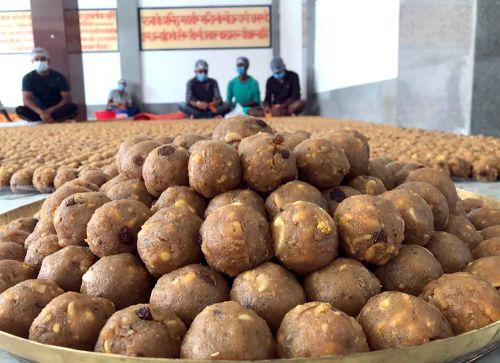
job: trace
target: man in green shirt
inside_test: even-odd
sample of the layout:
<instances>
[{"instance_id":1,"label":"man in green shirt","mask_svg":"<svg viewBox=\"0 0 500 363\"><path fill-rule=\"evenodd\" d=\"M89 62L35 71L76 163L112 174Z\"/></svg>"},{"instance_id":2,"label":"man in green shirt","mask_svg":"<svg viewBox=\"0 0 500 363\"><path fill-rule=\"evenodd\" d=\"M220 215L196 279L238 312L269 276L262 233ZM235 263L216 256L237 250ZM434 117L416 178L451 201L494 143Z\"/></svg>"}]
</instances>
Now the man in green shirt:
<instances>
[{"instance_id":1,"label":"man in green shirt","mask_svg":"<svg viewBox=\"0 0 500 363\"><path fill-rule=\"evenodd\" d=\"M260 104L261 103L259 85L257 80L247 74L249 66L249 60L245 57L238 57L236 61L236 68L238 75L229 82L227 89L227 102L232 103L234 98L234 103L241 105L245 114L249 114L253 116L260 117L264 116L264 111Z\"/></svg>"}]
</instances>

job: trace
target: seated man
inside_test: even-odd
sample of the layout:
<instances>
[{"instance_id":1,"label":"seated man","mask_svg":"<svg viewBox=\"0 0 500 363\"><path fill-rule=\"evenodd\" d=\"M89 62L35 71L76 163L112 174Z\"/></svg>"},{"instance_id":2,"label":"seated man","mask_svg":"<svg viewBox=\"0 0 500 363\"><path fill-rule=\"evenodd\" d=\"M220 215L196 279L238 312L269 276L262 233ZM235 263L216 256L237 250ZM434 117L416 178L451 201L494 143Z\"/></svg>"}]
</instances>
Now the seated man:
<instances>
[{"instance_id":1,"label":"seated man","mask_svg":"<svg viewBox=\"0 0 500 363\"><path fill-rule=\"evenodd\" d=\"M20 106L16 108L16 114L22 119L29 121L43 121L44 123L59 122L70 119L75 118L78 112L77 106L71 102L71 96L69 84L64 76L60 73L49 68L50 57L48 52L42 48L35 48L32 53L32 62L34 67L33 71L25 75L22 82L23 100L24 106Z\"/></svg>"},{"instance_id":2,"label":"seated man","mask_svg":"<svg viewBox=\"0 0 500 363\"><path fill-rule=\"evenodd\" d=\"M117 84L117 88L112 90L108 96L107 107L108 110L121 110L125 111L130 117L136 114L140 111L133 107L133 103L131 94L125 90L127 84L125 79L120 79Z\"/></svg>"},{"instance_id":3,"label":"seated man","mask_svg":"<svg viewBox=\"0 0 500 363\"><path fill-rule=\"evenodd\" d=\"M206 61L202 60L198 60L195 64L195 77L188 81L186 89L186 103L179 104L179 109L190 118L206 118L221 117L230 111L230 105L223 103L221 98L217 81L211 78L208 78L208 65Z\"/></svg>"},{"instance_id":4,"label":"seated man","mask_svg":"<svg viewBox=\"0 0 500 363\"><path fill-rule=\"evenodd\" d=\"M256 117L260 117L264 116L264 109L260 105L260 93L258 81L248 75L249 61L246 57L239 57L236 61L236 69L238 76L232 79L229 83L227 89L227 101L230 105L234 99L236 104L241 105L245 114L249 114Z\"/></svg>"},{"instance_id":5,"label":"seated man","mask_svg":"<svg viewBox=\"0 0 500 363\"><path fill-rule=\"evenodd\" d=\"M295 72L287 70L281 57L276 57L271 62L271 68L273 75L267 80L266 87L266 96L264 102L264 106L266 114L272 114L272 116L283 116L296 115L302 112L305 107L305 102L300 99L300 88L299 77Z\"/></svg>"}]
</instances>

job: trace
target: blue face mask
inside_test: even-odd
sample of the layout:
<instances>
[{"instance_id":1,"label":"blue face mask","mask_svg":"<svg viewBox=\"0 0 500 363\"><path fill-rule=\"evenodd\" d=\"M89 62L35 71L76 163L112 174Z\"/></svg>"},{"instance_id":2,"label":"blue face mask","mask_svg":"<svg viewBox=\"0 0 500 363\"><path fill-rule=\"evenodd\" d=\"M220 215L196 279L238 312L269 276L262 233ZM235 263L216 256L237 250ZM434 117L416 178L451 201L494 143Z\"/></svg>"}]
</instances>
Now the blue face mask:
<instances>
[{"instance_id":1,"label":"blue face mask","mask_svg":"<svg viewBox=\"0 0 500 363\"><path fill-rule=\"evenodd\" d=\"M121 84L120 84L117 86L117 90L121 92L125 91L125 85Z\"/></svg>"},{"instance_id":2,"label":"blue face mask","mask_svg":"<svg viewBox=\"0 0 500 363\"><path fill-rule=\"evenodd\" d=\"M245 67L240 66L239 65L236 69L238 75L241 76L245 74L246 74L246 71Z\"/></svg>"},{"instance_id":3,"label":"blue face mask","mask_svg":"<svg viewBox=\"0 0 500 363\"><path fill-rule=\"evenodd\" d=\"M208 75L204 73L197 73L196 76L197 80L201 82L203 82L207 80L208 79Z\"/></svg>"},{"instance_id":4,"label":"blue face mask","mask_svg":"<svg viewBox=\"0 0 500 363\"><path fill-rule=\"evenodd\" d=\"M277 73L273 73L273 77L277 79L283 79L285 76L285 72L284 70L282 71Z\"/></svg>"}]
</instances>

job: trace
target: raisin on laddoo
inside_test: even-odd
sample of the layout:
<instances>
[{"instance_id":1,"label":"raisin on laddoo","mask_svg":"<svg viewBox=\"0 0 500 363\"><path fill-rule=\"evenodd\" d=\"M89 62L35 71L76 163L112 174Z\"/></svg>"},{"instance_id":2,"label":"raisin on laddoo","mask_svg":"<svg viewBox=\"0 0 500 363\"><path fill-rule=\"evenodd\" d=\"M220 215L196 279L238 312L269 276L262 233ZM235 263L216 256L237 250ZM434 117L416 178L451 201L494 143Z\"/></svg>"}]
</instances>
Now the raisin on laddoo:
<instances>
[{"instance_id":1,"label":"raisin on laddoo","mask_svg":"<svg viewBox=\"0 0 500 363\"><path fill-rule=\"evenodd\" d=\"M440 277L444 272L442 266L429 250L418 245L407 244L402 246L397 256L392 259L386 264L378 267L375 272L385 291L398 291L417 296L420 294L424 286L429 282Z\"/></svg>"},{"instance_id":2,"label":"raisin on laddoo","mask_svg":"<svg viewBox=\"0 0 500 363\"><path fill-rule=\"evenodd\" d=\"M40 270L38 276L39 279L53 280L56 284L66 291L75 291L79 292L81 287L83 274L87 272L90 267L98 260L87 247L77 246L68 246L46 257L41 264Z\"/></svg>"},{"instance_id":3,"label":"raisin on laddoo","mask_svg":"<svg viewBox=\"0 0 500 363\"><path fill-rule=\"evenodd\" d=\"M61 249L58 239L56 235L47 235L42 237L41 237L34 241L28 246L27 246L25 259L24 261L29 264L37 271L39 271L43 260L48 256Z\"/></svg>"},{"instance_id":4,"label":"raisin on laddoo","mask_svg":"<svg viewBox=\"0 0 500 363\"><path fill-rule=\"evenodd\" d=\"M335 211L340 203L345 199L355 195L361 195L362 193L355 189L348 186L339 186L339 187L327 189L321 192L323 195L327 203L327 210L333 218Z\"/></svg>"},{"instance_id":5,"label":"raisin on laddoo","mask_svg":"<svg viewBox=\"0 0 500 363\"><path fill-rule=\"evenodd\" d=\"M100 331L115 310L113 304L105 298L85 295L74 292L67 292L56 297L46 305L35 319L32 324L29 331L29 339L41 343L83 350L92 351L98 338Z\"/></svg>"},{"instance_id":6,"label":"raisin on laddoo","mask_svg":"<svg viewBox=\"0 0 500 363\"><path fill-rule=\"evenodd\" d=\"M487 281L494 287L498 290L500 290L500 256L490 256L475 260L469 263L464 270L464 271L472 274L483 280Z\"/></svg>"},{"instance_id":7,"label":"raisin on laddoo","mask_svg":"<svg viewBox=\"0 0 500 363\"><path fill-rule=\"evenodd\" d=\"M346 355L369 351L365 335L361 327L356 320L341 311L331 307L329 303L313 302L297 306L289 311L284 317L276 337L277 353L277 358L301 358L337 355Z\"/></svg>"},{"instance_id":8,"label":"raisin on laddoo","mask_svg":"<svg viewBox=\"0 0 500 363\"><path fill-rule=\"evenodd\" d=\"M339 243L336 225L331 217L326 211L315 204L301 201L298 201L285 206L283 212L277 215L271 226L271 231L274 244L274 251L277 258L285 267L298 274L306 274L320 269L331 263L338 255L338 247Z\"/></svg>"},{"instance_id":9,"label":"raisin on laddoo","mask_svg":"<svg viewBox=\"0 0 500 363\"><path fill-rule=\"evenodd\" d=\"M188 208L192 212L196 213L200 218L204 217L205 210L207 206L207 202L205 198L199 194L190 187L184 186L175 186L169 188L163 192L157 201L152 205L151 210L153 214L163 208L175 206L182 206Z\"/></svg>"},{"instance_id":10,"label":"raisin on laddoo","mask_svg":"<svg viewBox=\"0 0 500 363\"><path fill-rule=\"evenodd\" d=\"M139 179L130 179L117 184L110 187L105 193L107 197L111 200L129 199L136 200L144 204L149 207L151 206L153 199L147 190L145 186L143 181Z\"/></svg>"},{"instance_id":11,"label":"raisin on laddoo","mask_svg":"<svg viewBox=\"0 0 500 363\"><path fill-rule=\"evenodd\" d=\"M400 292L387 291L372 297L361 311L357 319L364 331L371 349L376 350L408 346L417 346L434 340L452 337L453 333L449 323L436 307L417 297Z\"/></svg>"},{"instance_id":12,"label":"raisin on laddoo","mask_svg":"<svg viewBox=\"0 0 500 363\"><path fill-rule=\"evenodd\" d=\"M457 237L447 232L434 232L430 241L425 247L432 253L442 266L445 273L451 273L461 271L473 259L472 254L466 243L465 243Z\"/></svg>"},{"instance_id":13,"label":"raisin on laddoo","mask_svg":"<svg viewBox=\"0 0 500 363\"><path fill-rule=\"evenodd\" d=\"M0 305L3 309L0 309L0 330L20 337L27 338L31 324L45 306L54 298L64 292L56 283L46 280L34 279L30 279L21 282L6 290L0 294Z\"/></svg>"},{"instance_id":14,"label":"raisin on laddoo","mask_svg":"<svg viewBox=\"0 0 500 363\"><path fill-rule=\"evenodd\" d=\"M238 147L240 141L245 138L251 136L260 132L272 134L273 130L265 121L248 115L242 115L220 121L216 126L212 134L212 139L214 140L223 141L232 145Z\"/></svg>"},{"instance_id":15,"label":"raisin on laddoo","mask_svg":"<svg viewBox=\"0 0 500 363\"><path fill-rule=\"evenodd\" d=\"M158 358L178 358L179 356L182 339L186 331L184 324L173 312L145 304L137 304L116 312L111 316L102 329L100 333L95 347L95 351L104 353L119 354L128 356Z\"/></svg>"},{"instance_id":16,"label":"raisin on laddoo","mask_svg":"<svg viewBox=\"0 0 500 363\"><path fill-rule=\"evenodd\" d=\"M157 212L143 224L138 234L137 246L138 254L151 274L157 278L176 269L186 265L198 262L201 257L201 252L199 242L199 232L202 221L197 215L185 207L174 207L164 208Z\"/></svg>"},{"instance_id":17,"label":"raisin on laddoo","mask_svg":"<svg viewBox=\"0 0 500 363\"><path fill-rule=\"evenodd\" d=\"M95 210L106 203L110 202L110 199L100 192L88 192L84 193L76 193L63 200L54 213L54 225L60 246L64 247L71 245L84 245L87 237L87 225Z\"/></svg>"},{"instance_id":18,"label":"raisin on laddoo","mask_svg":"<svg viewBox=\"0 0 500 363\"><path fill-rule=\"evenodd\" d=\"M320 270L314 272L306 276L304 280L304 289L309 301L316 301L329 303L333 307L351 316L356 316L369 299L373 296L381 292L381 284L375 275L371 272L361 263L355 260L347 258L337 258L333 263Z\"/></svg>"},{"instance_id":19,"label":"raisin on laddoo","mask_svg":"<svg viewBox=\"0 0 500 363\"><path fill-rule=\"evenodd\" d=\"M257 211L242 204L230 204L219 208L210 214L203 223L200 230L202 245L202 251L209 266L230 276L235 276L245 271L253 268L271 259L273 255L271 238L267 221L265 217Z\"/></svg>"},{"instance_id":20,"label":"raisin on laddoo","mask_svg":"<svg viewBox=\"0 0 500 363\"><path fill-rule=\"evenodd\" d=\"M366 141L358 134L355 135L352 130L342 129L337 129L332 131L325 136L332 144L342 149L348 161L350 166L348 174L346 176L347 179L351 179L359 175L366 175L368 170L370 153L369 147Z\"/></svg>"},{"instance_id":21,"label":"raisin on laddoo","mask_svg":"<svg viewBox=\"0 0 500 363\"><path fill-rule=\"evenodd\" d=\"M424 199L417 194L409 190L401 190L400 189L388 191L380 196L389 201L398 211L403 219L405 224L404 229L404 243L421 245L423 246L427 244L431 238L434 230L434 220L431 208L429 206Z\"/></svg>"},{"instance_id":22,"label":"raisin on laddoo","mask_svg":"<svg viewBox=\"0 0 500 363\"><path fill-rule=\"evenodd\" d=\"M298 171L300 179L309 183L320 189L333 188L339 186L343 179L348 174L350 167L349 162L341 148L335 145L327 139L319 138L309 138L296 146L293 150L297 163Z\"/></svg>"},{"instance_id":23,"label":"raisin on laddoo","mask_svg":"<svg viewBox=\"0 0 500 363\"><path fill-rule=\"evenodd\" d=\"M222 275L209 267L204 265L192 264L181 268L164 275L159 279L152 291L150 301L150 305L171 311L177 315L188 327L196 316L207 306L229 300L229 288L227 283Z\"/></svg>"},{"instance_id":24,"label":"raisin on laddoo","mask_svg":"<svg viewBox=\"0 0 500 363\"><path fill-rule=\"evenodd\" d=\"M466 217L460 216L450 215L447 226L444 231L454 235L463 241L472 251L482 240L481 234L476 230L474 226Z\"/></svg>"},{"instance_id":25,"label":"raisin on laddoo","mask_svg":"<svg viewBox=\"0 0 500 363\"><path fill-rule=\"evenodd\" d=\"M121 143L116 154L116 158L115 159L117 168L120 173L122 173L123 172L122 167L122 161L125 156L125 155L130 148L136 144L146 141L150 141L153 139L152 138L146 135L138 135L136 136L128 139Z\"/></svg>"},{"instance_id":26,"label":"raisin on laddoo","mask_svg":"<svg viewBox=\"0 0 500 363\"><path fill-rule=\"evenodd\" d=\"M211 213L215 210L223 206L230 204L237 203L241 203L245 205L253 208L260 213L266 218L266 211L263 200L258 194L253 191L249 189L236 189L218 195L212 199L210 201L205 211L205 218Z\"/></svg>"},{"instance_id":27,"label":"raisin on laddoo","mask_svg":"<svg viewBox=\"0 0 500 363\"><path fill-rule=\"evenodd\" d=\"M207 198L211 198L219 194L235 188L240 184L242 171L237 151L232 147L226 143L221 141L208 140L198 142L191 150L188 165L189 183L192 188L200 194Z\"/></svg>"},{"instance_id":28,"label":"raisin on laddoo","mask_svg":"<svg viewBox=\"0 0 500 363\"><path fill-rule=\"evenodd\" d=\"M82 277L81 293L83 294L103 297L113 302L117 309L121 309L139 303L144 303L148 301L151 289L151 277L138 258L131 254L126 253L112 256L103 257L90 267Z\"/></svg>"},{"instance_id":29,"label":"raisin on laddoo","mask_svg":"<svg viewBox=\"0 0 500 363\"><path fill-rule=\"evenodd\" d=\"M487 239L480 243L474 248L473 253L474 259L491 256L500 256L500 237L494 237L496 238Z\"/></svg>"},{"instance_id":30,"label":"raisin on laddoo","mask_svg":"<svg viewBox=\"0 0 500 363\"><path fill-rule=\"evenodd\" d=\"M184 359L238 360L261 360L275 358L275 349L273 337L269 328L264 320L251 310L244 308L236 302L223 302L206 307L193 321L182 342L180 357ZM231 340L227 336L227 332L231 332Z\"/></svg>"},{"instance_id":31,"label":"raisin on laddoo","mask_svg":"<svg viewBox=\"0 0 500 363\"><path fill-rule=\"evenodd\" d=\"M142 171L145 160L149 153L156 148L160 146L159 142L152 140L148 140L150 141L145 141L135 144L128 149L121 160L121 172L126 175L129 179L142 178Z\"/></svg>"},{"instance_id":32,"label":"raisin on laddoo","mask_svg":"<svg viewBox=\"0 0 500 363\"><path fill-rule=\"evenodd\" d=\"M138 201L127 199L108 202L95 210L87 225L87 237L86 241L94 254L100 257L135 251L136 249L137 235L142 225L150 216L150 212L146 205Z\"/></svg>"},{"instance_id":33,"label":"raisin on laddoo","mask_svg":"<svg viewBox=\"0 0 500 363\"><path fill-rule=\"evenodd\" d=\"M298 201L310 202L316 204L327 211L327 204L325 199L321 192L313 186L307 183L300 181L291 181L281 186L272 192L265 201L265 204L268 215L271 220L277 215L282 212L284 207L289 204Z\"/></svg>"},{"instance_id":34,"label":"raisin on laddoo","mask_svg":"<svg viewBox=\"0 0 500 363\"><path fill-rule=\"evenodd\" d=\"M238 146L238 152L240 156L243 173L242 177L247 186L259 193L270 193L281 185L290 181L297 179L298 174L295 156L288 148L283 145L284 138L281 134L272 135L265 133L260 133L243 139Z\"/></svg>"},{"instance_id":35,"label":"raisin on laddoo","mask_svg":"<svg viewBox=\"0 0 500 363\"><path fill-rule=\"evenodd\" d=\"M231 300L237 302L246 308L251 309L264 319L272 331L277 331L285 314L295 306L306 303L306 299L304 291L298 281L291 273L281 266L273 263L264 263L254 269L244 272L236 277L233 283L230 294Z\"/></svg>"},{"instance_id":36,"label":"raisin on laddoo","mask_svg":"<svg viewBox=\"0 0 500 363\"><path fill-rule=\"evenodd\" d=\"M480 207L482 208L475 209L468 213L467 217L471 223L475 226L476 230L480 231L488 227L494 226L500 224L500 209L496 209L487 207Z\"/></svg>"},{"instance_id":37,"label":"raisin on laddoo","mask_svg":"<svg viewBox=\"0 0 500 363\"><path fill-rule=\"evenodd\" d=\"M479 278L467 272L459 272L451 274L445 274L438 279L430 282L424 287L421 297L438 308L448 321L455 334L460 334L471 330L478 329L489 324L500 320L500 295L490 283Z\"/></svg>"},{"instance_id":38,"label":"raisin on laddoo","mask_svg":"<svg viewBox=\"0 0 500 363\"><path fill-rule=\"evenodd\" d=\"M0 260L0 293L17 284L23 281L36 278L36 270L30 265L24 262L19 261L15 260Z\"/></svg>"},{"instance_id":39,"label":"raisin on laddoo","mask_svg":"<svg viewBox=\"0 0 500 363\"><path fill-rule=\"evenodd\" d=\"M390 259L397 255L404 237L404 220L394 206L388 201L381 197L365 195L361 195L348 198L341 202L335 211L334 218L338 228L341 243L348 257L364 262L380 265L387 263Z\"/></svg>"},{"instance_id":40,"label":"raisin on laddoo","mask_svg":"<svg viewBox=\"0 0 500 363\"><path fill-rule=\"evenodd\" d=\"M142 174L147 191L154 197L159 197L163 191L172 186L184 186L189 184L188 173L188 163L190 154L187 150L174 144L162 145L151 151L145 160L142 170Z\"/></svg>"},{"instance_id":41,"label":"raisin on laddoo","mask_svg":"<svg viewBox=\"0 0 500 363\"><path fill-rule=\"evenodd\" d=\"M353 188L359 191L363 194L372 195L374 196L379 195L387 191L387 190L383 182L378 178L373 176L363 175L359 175L351 179L347 184L348 186Z\"/></svg>"}]
</instances>

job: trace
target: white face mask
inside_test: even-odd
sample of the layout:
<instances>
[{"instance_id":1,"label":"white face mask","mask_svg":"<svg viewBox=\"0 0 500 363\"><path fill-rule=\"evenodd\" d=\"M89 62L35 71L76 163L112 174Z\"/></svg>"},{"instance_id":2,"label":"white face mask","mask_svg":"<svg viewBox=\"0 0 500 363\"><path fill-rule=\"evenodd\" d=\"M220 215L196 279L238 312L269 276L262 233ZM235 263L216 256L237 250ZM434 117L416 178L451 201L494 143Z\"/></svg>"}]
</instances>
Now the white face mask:
<instances>
[{"instance_id":1,"label":"white face mask","mask_svg":"<svg viewBox=\"0 0 500 363\"><path fill-rule=\"evenodd\" d=\"M48 62L46 61L34 61L33 64L34 70L38 72L38 73L42 73L48 70Z\"/></svg>"}]
</instances>

